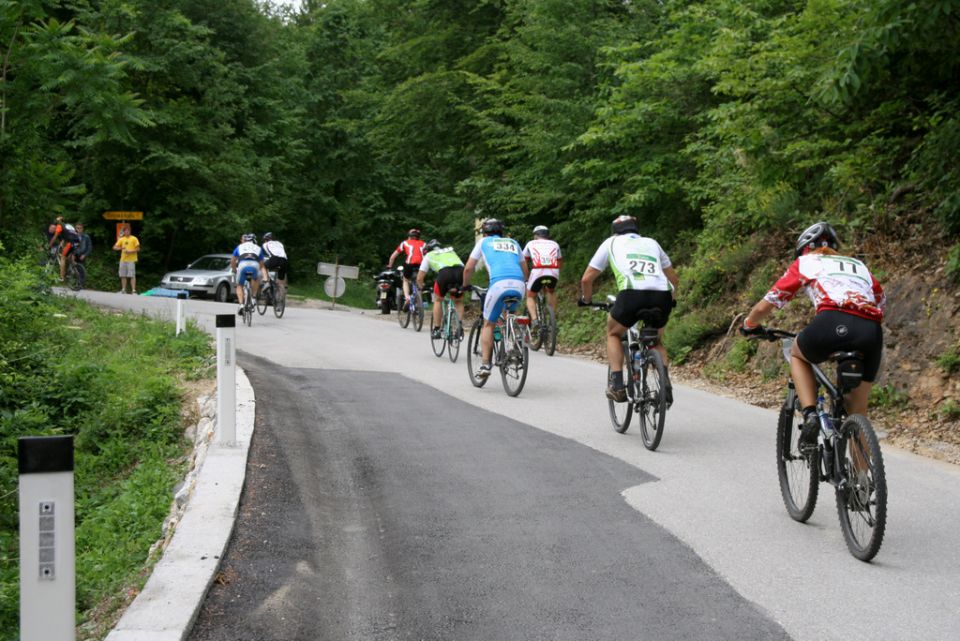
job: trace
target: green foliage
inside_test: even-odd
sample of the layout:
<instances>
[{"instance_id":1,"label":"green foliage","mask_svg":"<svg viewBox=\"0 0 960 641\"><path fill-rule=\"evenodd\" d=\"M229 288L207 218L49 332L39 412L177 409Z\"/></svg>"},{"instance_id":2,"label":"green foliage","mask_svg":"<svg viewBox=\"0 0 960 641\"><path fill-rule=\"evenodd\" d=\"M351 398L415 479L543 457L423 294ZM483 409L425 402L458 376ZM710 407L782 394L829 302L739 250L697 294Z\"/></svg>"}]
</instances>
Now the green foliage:
<instances>
[{"instance_id":1,"label":"green foliage","mask_svg":"<svg viewBox=\"0 0 960 641\"><path fill-rule=\"evenodd\" d=\"M741 372L745 371L750 361L757 352L758 343L756 340L738 339L734 343L726 357L726 366L733 371L737 372Z\"/></svg>"},{"instance_id":2,"label":"green foliage","mask_svg":"<svg viewBox=\"0 0 960 641\"><path fill-rule=\"evenodd\" d=\"M948 400L941 405L940 410L940 414L943 419L950 421L956 421L960 420L960 404L952 400Z\"/></svg>"},{"instance_id":3,"label":"green foliage","mask_svg":"<svg viewBox=\"0 0 960 641\"><path fill-rule=\"evenodd\" d=\"M958 243L950 250L947 256L947 262L945 267L947 276L952 280L954 284L960 285L960 243Z\"/></svg>"},{"instance_id":4,"label":"green foliage","mask_svg":"<svg viewBox=\"0 0 960 641\"><path fill-rule=\"evenodd\" d=\"M953 347L944 352L936 358L936 363L946 374L954 374L960 371L960 354L957 347Z\"/></svg>"},{"instance_id":5,"label":"green foliage","mask_svg":"<svg viewBox=\"0 0 960 641\"><path fill-rule=\"evenodd\" d=\"M898 390L892 385L878 385L873 387L870 392L869 403L873 406L880 408L893 409L903 408L907 406L909 402L909 396L907 392Z\"/></svg>"},{"instance_id":6,"label":"green foliage","mask_svg":"<svg viewBox=\"0 0 960 641\"><path fill-rule=\"evenodd\" d=\"M718 306L713 306L687 310L681 314L672 315L664 335L664 343L672 361L681 364L685 361L690 352L699 347L707 340L722 335L728 328L730 321L723 309Z\"/></svg>"}]
</instances>

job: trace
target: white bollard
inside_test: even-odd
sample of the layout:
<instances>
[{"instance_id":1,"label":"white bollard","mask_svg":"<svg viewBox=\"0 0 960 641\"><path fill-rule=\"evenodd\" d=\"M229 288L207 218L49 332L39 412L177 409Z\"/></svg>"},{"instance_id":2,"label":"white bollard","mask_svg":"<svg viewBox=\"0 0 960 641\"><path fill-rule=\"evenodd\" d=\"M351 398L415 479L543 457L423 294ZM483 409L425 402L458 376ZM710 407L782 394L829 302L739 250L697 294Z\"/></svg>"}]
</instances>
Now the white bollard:
<instances>
[{"instance_id":1,"label":"white bollard","mask_svg":"<svg viewBox=\"0 0 960 641\"><path fill-rule=\"evenodd\" d=\"M177 336L184 331L184 302L182 298L177 298L176 305L176 334Z\"/></svg>"},{"instance_id":2,"label":"white bollard","mask_svg":"<svg viewBox=\"0 0 960 641\"><path fill-rule=\"evenodd\" d=\"M73 436L50 436L46 437L21 437L18 442L20 543L20 641L75 641L75 601L74 462Z\"/></svg>"},{"instance_id":3,"label":"white bollard","mask_svg":"<svg viewBox=\"0 0 960 641\"><path fill-rule=\"evenodd\" d=\"M236 316L231 314L216 315L217 367L217 442L226 445L233 445L236 441L236 369L235 356Z\"/></svg>"}]
</instances>

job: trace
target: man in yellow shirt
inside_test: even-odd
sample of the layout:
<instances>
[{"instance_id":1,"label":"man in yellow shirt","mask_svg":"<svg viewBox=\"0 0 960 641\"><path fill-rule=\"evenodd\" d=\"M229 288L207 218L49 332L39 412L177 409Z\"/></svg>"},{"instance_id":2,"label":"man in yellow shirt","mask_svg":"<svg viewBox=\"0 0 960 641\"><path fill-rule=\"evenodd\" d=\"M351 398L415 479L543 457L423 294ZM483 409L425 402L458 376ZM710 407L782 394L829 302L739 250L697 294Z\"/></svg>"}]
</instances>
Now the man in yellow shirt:
<instances>
[{"instance_id":1,"label":"man in yellow shirt","mask_svg":"<svg viewBox=\"0 0 960 641\"><path fill-rule=\"evenodd\" d=\"M131 234L129 226L122 227L117 241L112 248L121 252L119 263L119 275L121 282L121 289L119 293L126 293L128 278L130 282L130 293L136 295L136 264L140 247L140 244L137 238Z\"/></svg>"}]
</instances>

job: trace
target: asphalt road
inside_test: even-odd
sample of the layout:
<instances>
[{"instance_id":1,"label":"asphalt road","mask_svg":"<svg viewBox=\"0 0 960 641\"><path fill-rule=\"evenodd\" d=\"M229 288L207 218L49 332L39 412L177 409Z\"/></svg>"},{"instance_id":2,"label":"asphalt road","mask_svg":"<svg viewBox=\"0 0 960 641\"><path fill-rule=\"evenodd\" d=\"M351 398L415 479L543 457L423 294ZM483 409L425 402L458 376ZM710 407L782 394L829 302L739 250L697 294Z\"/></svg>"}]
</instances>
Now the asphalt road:
<instances>
[{"instance_id":1,"label":"asphalt road","mask_svg":"<svg viewBox=\"0 0 960 641\"><path fill-rule=\"evenodd\" d=\"M252 328L238 328L237 346L251 356L247 363L258 398L258 420L242 513L220 584L211 593L193 638L429 639L784 638L804 640L954 640L960 637L960 470L884 446L890 495L887 536L873 564L860 563L846 552L831 495L823 490L817 512L806 526L790 521L781 504L774 463L775 413L679 385L663 442L656 454L645 451L636 432L619 435L610 430L603 391L604 366L574 358L534 355L526 388L518 399L507 398L495 378L481 391L470 386L463 357L456 365L433 357L426 336L356 311L289 309L285 318L257 317ZM169 314L173 302L93 293L99 302ZM209 327L213 312L235 307L190 302L187 310ZM275 616L293 618L289 628L254 626ZM247 614L243 624L229 623L231 610ZM294 554L286 554L280 540L290 540Z\"/></svg>"}]
</instances>

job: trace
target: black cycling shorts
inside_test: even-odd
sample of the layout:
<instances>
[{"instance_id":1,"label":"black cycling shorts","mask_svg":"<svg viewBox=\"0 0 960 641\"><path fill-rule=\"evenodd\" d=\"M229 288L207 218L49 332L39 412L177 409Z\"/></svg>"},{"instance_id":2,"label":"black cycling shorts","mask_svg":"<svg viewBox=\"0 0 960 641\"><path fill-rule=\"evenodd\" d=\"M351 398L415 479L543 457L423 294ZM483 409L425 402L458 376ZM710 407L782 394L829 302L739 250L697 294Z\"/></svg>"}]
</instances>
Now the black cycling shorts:
<instances>
[{"instance_id":1,"label":"black cycling shorts","mask_svg":"<svg viewBox=\"0 0 960 641\"><path fill-rule=\"evenodd\" d=\"M420 263L414 264L408 263L403 264L402 273L404 279L410 280L414 279L417 271L419 271Z\"/></svg>"},{"instance_id":2,"label":"black cycling shorts","mask_svg":"<svg viewBox=\"0 0 960 641\"><path fill-rule=\"evenodd\" d=\"M434 286L434 294L439 299L443 297L453 289L460 290L462 285L463 266L449 266L440 269L437 274ZM455 298L460 298L463 294L462 290L450 295Z\"/></svg>"},{"instance_id":3,"label":"black cycling shorts","mask_svg":"<svg viewBox=\"0 0 960 641\"><path fill-rule=\"evenodd\" d=\"M275 271L278 280L285 280L287 275L288 265L288 259L283 257L275 256L271 256L265 260L264 264L268 271Z\"/></svg>"},{"instance_id":4,"label":"black cycling shorts","mask_svg":"<svg viewBox=\"0 0 960 641\"><path fill-rule=\"evenodd\" d=\"M796 341L801 353L810 363L820 363L826 361L832 353L839 351L858 351L864 354L864 366L863 381L874 382L880 367L883 343L882 326L878 322L837 310L827 310L817 314L811 323L798 334Z\"/></svg>"},{"instance_id":5,"label":"black cycling shorts","mask_svg":"<svg viewBox=\"0 0 960 641\"><path fill-rule=\"evenodd\" d=\"M666 325L673 306L672 297L670 291L654 290L623 290L618 294L615 302L610 312L612 318L625 327L631 327L642 319L645 326L659 329Z\"/></svg>"},{"instance_id":6,"label":"black cycling shorts","mask_svg":"<svg viewBox=\"0 0 960 641\"><path fill-rule=\"evenodd\" d=\"M528 291L537 294L541 289L545 289L548 291L552 291L556 288L558 281L557 277L553 276L541 276L532 283Z\"/></svg>"}]
</instances>

